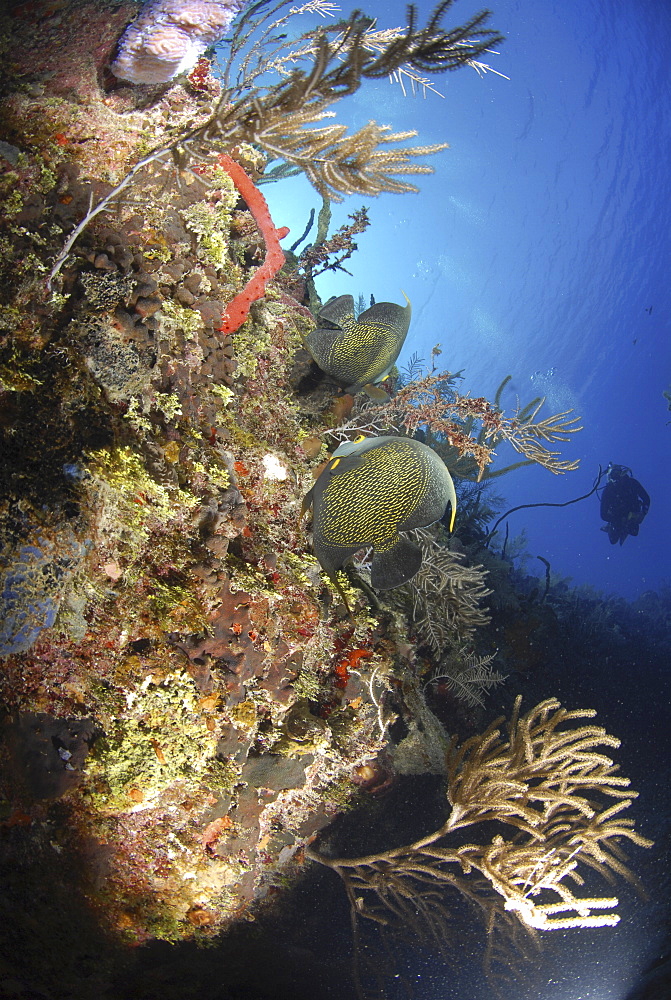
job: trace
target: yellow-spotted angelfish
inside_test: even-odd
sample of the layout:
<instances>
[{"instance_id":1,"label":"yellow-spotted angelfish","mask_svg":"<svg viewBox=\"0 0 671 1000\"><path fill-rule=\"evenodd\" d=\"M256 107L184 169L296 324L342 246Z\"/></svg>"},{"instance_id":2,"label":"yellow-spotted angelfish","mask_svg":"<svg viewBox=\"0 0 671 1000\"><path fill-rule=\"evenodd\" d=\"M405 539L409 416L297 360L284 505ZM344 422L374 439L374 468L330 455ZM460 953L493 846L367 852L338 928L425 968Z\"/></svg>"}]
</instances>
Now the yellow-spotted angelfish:
<instances>
[{"instance_id":1,"label":"yellow-spotted angelfish","mask_svg":"<svg viewBox=\"0 0 671 1000\"><path fill-rule=\"evenodd\" d=\"M373 387L388 376L401 350L407 334L411 318L411 304L403 292L407 303L406 307L387 302L376 303L355 318L353 296L344 295L330 299L319 312L317 318L318 326L305 339L305 345L320 368L353 393L365 388L370 395L380 398L383 391Z\"/></svg>"},{"instance_id":2,"label":"yellow-spotted angelfish","mask_svg":"<svg viewBox=\"0 0 671 1000\"><path fill-rule=\"evenodd\" d=\"M313 507L313 545L318 561L339 589L334 575L354 553L363 548L372 547L371 583L374 588L384 590L395 588L409 581L420 569L422 558L420 549L412 540L398 533L432 524L442 517L449 502L451 506L450 532L453 528L456 511L456 491L451 477L441 458L429 447L411 438L384 436L357 439L343 444L338 448L304 500L302 513Z\"/></svg>"}]
</instances>

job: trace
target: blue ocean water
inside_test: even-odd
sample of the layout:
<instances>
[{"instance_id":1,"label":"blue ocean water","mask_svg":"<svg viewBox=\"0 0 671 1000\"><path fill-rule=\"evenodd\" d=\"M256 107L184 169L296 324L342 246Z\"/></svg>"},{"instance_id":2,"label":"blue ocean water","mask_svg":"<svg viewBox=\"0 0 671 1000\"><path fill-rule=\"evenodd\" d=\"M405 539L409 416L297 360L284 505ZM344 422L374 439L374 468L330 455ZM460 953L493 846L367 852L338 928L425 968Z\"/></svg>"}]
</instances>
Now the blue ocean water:
<instances>
[{"instance_id":1,"label":"blue ocean water","mask_svg":"<svg viewBox=\"0 0 671 1000\"><path fill-rule=\"evenodd\" d=\"M524 530L531 572L545 572L534 556L546 558L557 576L629 599L669 582L671 414L663 394L671 382L671 202L668 196L671 144L671 5L665 0L562 0L498 0L490 22L507 41L486 62L509 79L464 68L435 80L442 95L406 95L390 80L367 81L357 94L338 103L338 118L357 128L372 118L397 130L417 129L419 144L450 142L450 149L431 158L435 174L417 177L420 194L383 195L376 199L348 198L334 209L334 228L364 202L373 221L349 263L352 274L326 274L316 282L322 298L348 292L401 302L403 289L413 302L413 321L400 365L416 352L427 360L434 344L441 343L444 368L464 372L463 391L492 398L504 376L513 375L503 400L510 411L540 394L547 398L545 415L573 408L584 429L562 448L564 457L580 459L580 470L559 477L536 467L499 478L495 487L511 506L544 501L560 503L588 492L599 469L611 461L627 465L651 495L651 508L638 537L613 548L601 530L597 497L566 507L520 511L509 519L511 538ZM289 225L297 238L319 199L304 181L294 179L265 187L276 225ZM378 27L404 26L406 5L396 1L378 5ZM447 22L461 23L480 8L462 0L448 14ZM434 4L419 0L420 15L427 17ZM497 464L507 464L512 456L502 447Z\"/></svg>"}]
</instances>

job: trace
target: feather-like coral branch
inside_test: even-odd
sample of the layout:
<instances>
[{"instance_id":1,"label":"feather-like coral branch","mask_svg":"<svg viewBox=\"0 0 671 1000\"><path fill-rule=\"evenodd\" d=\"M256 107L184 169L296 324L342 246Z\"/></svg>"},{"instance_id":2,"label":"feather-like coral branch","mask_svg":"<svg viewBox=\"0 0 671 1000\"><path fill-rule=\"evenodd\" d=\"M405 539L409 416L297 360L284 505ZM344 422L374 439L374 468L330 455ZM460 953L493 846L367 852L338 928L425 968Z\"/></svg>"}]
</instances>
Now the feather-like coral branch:
<instances>
[{"instance_id":1,"label":"feather-like coral branch","mask_svg":"<svg viewBox=\"0 0 671 1000\"><path fill-rule=\"evenodd\" d=\"M493 403L482 397L475 398L458 393L454 387L456 376L449 371L425 376L402 385L388 402L364 409L344 427L336 429L335 434L347 437L350 431L366 432L369 424L377 429L374 433L406 433L412 436L420 429L455 474L466 477L475 469L478 479L482 478L495 456L495 446L505 440L526 459L524 464L536 463L556 474L574 470L579 466L579 460L567 461L560 458L560 452L548 449L541 442L564 442L581 429L578 418L570 418L570 410L536 421L543 399L534 401L534 405L517 411L513 417L508 417ZM448 450L452 452L456 460L443 453ZM460 464L457 460L464 457L470 461Z\"/></svg>"}]
</instances>

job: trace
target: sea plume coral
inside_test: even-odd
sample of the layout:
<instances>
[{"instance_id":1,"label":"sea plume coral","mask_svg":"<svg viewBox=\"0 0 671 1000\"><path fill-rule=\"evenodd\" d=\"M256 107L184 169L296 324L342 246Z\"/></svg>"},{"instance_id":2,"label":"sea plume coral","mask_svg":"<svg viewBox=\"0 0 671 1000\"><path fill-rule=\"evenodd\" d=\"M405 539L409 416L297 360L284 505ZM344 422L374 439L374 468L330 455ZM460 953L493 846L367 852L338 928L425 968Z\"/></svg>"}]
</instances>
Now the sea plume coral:
<instances>
[{"instance_id":1,"label":"sea plume coral","mask_svg":"<svg viewBox=\"0 0 671 1000\"><path fill-rule=\"evenodd\" d=\"M353 929L362 918L388 926L394 921L443 948L449 935L449 888L457 891L482 915L490 942L484 964L488 972L497 972L498 938L507 937L514 942L517 921L533 939L540 930L611 927L619 922L616 897L592 897L584 881L590 869L611 881L616 874L634 883L622 846L624 842L646 847L652 843L634 830L634 820L620 816L637 796L607 753L620 742L590 721L596 713L591 710L565 710L555 698L547 699L521 716L519 695L504 735L499 717L484 732L457 746L453 741L447 752L447 798L452 810L441 827L413 843L364 857L334 859L309 848L306 856L334 870L343 880L352 909ZM485 826L480 835L472 828L484 823L496 824L498 833ZM464 830L462 845L450 835Z\"/></svg>"},{"instance_id":2,"label":"sea plume coral","mask_svg":"<svg viewBox=\"0 0 671 1000\"><path fill-rule=\"evenodd\" d=\"M143 7L137 19L128 27L120 40L115 58L110 67L113 74L119 79L136 84L161 84L194 67L200 56L226 34L233 20L243 7L243 0L149 0Z\"/></svg>"},{"instance_id":3,"label":"sea plume coral","mask_svg":"<svg viewBox=\"0 0 671 1000\"><path fill-rule=\"evenodd\" d=\"M481 566L466 566L462 564L463 555L439 544L429 531L416 529L413 534L422 552L422 566L410 584L413 626L422 642L427 643L436 655L441 654L449 642L450 637L458 637L462 642L471 638L477 629L489 623L489 616L483 605L484 600L492 591L485 586L486 570Z\"/></svg>"},{"instance_id":4,"label":"sea plume coral","mask_svg":"<svg viewBox=\"0 0 671 1000\"><path fill-rule=\"evenodd\" d=\"M495 659L496 653L478 657L473 652L469 652L465 646L450 655L446 656L441 665L434 670L425 684L425 688L434 683L443 684L468 706L473 707L477 706L484 707L484 698L491 689L503 683L506 677L489 665Z\"/></svg>"}]
</instances>

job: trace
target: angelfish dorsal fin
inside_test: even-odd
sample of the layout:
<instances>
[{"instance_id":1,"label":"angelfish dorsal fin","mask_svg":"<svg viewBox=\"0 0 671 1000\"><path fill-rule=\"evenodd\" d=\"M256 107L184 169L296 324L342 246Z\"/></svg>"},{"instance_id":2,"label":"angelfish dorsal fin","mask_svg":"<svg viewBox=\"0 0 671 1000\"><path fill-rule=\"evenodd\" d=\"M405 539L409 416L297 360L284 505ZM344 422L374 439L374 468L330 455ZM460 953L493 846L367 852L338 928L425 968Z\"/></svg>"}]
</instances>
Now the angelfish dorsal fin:
<instances>
[{"instance_id":1,"label":"angelfish dorsal fin","mask_svg":"<svg viewBox=\"0 0 671 1000\"><path fill-rule=\"evenodd\" d=\"M322 307L318 314L318 321L325 321L337 327L342 328L345 323L354 319L354 303L352 295L347 294L332 298Z\"/></svg>"}]
</instances>

